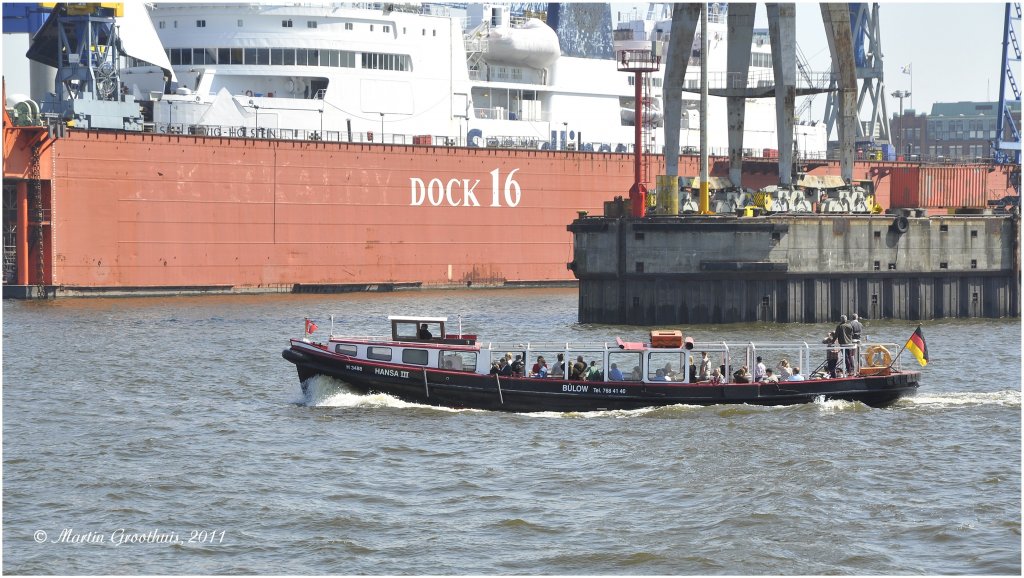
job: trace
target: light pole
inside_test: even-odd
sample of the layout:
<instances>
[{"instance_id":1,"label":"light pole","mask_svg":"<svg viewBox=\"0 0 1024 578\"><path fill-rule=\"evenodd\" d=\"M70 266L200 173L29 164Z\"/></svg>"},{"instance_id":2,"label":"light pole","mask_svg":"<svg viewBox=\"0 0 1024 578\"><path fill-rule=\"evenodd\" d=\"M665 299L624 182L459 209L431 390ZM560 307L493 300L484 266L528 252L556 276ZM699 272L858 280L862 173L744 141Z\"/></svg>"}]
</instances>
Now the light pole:
<instances>
[{"instance_id":1,"label":"light pole","mask_svg":"<svg viewBox=\"0 0 1024 578\"><path fill-rule=\"evenodd\" d=\"M255 114L255 124L254 137L257 137L259 132L258 121L258 112L260 107L253 102L253 100L249 100L249 103L252 108L254 108Z\"/></svg>"},{"instance_id":2,"label":"light pole","mask_svg":"<svg viewBox=\"0 0 1024 578\"><path fill-rule=\"evenodd\" d=\"M904 121L903 100L911 95L910 91L900 90L892 92L892 96L899 99L900 103L900 137L899 141L900 147L898 151L906 153L903 149L904 143L903 125Z\"/></svg>"}]
</instances>

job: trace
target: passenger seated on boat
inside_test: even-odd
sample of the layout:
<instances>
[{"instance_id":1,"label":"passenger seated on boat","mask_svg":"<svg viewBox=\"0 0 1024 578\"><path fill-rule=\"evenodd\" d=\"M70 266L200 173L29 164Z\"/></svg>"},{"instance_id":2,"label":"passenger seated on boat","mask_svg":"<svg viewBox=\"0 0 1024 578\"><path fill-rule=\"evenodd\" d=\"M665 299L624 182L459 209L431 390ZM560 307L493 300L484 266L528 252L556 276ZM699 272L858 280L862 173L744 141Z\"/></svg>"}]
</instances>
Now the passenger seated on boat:
<instances>
[{"instance_id":1,"label":"passenger seated on boat","mask_svg":"<svg viewBox=\"0 0 1024 578\"><path fill-rule=\"evenodd\" d=\"M664 374L664 369L660 368L656 370L656 374L652 379L652 381L669 381L669 378Z\"/></svg>"},{"instance_id":2,"label":"passenger seated on boat","mask_svg":"<svg viewBox=\"0 0 1024 578\"><path fill-rule=\"evenodd\" d=\"M766 368L766 373L765 377L763 381L766 383L778 383L779 379L777 375L775 375L772 368Z\"/></svg>"},{"instance_id":3,"label":"passenger seated on boat","mask_svg":"<svg viewBox=\"0 0 1024 578\"><path fill-rule=\"evenodd\" d=\"M503 376L511 376L513 372L511 366L504 357L499 360L499 374Z\"/></svg>"},{"instance_id":4,"label":"passenger seated on boat","mask_svg":"<svg viewBox=\"0 0 1024 578\"><path fill-rule=\"evenodd\" d=\"M428 330L426 322L420 325L418 332L417 337L422 340L427 340L432 339L432 333Z\"/></svg>"},{"instance_id":5,"label":"passenger seated on boat","mask_svg":"<svg viewBox=\"0 0 1024 578\"><path fill-rule=\"evenodd\" d=\"M666 363L663 369L663 373L667 381L671 381L675 378L677 374L672 368L672 363Z\"/></svg>"},{"instance_id":6,"label":"passenger seated on boat","mask_svg":"<svg viewBox=\"0 0 1024 578\"><path fill-rule=\"evenodd\" d=\"M585 374L584 375L584 379L591 381L603 381L603 375L600 369L596 364L596 361L591 361L590 365Z\"/></svg>"},{"instance_id":7,"label":"passenger seated on boat","mask_svg":"<svg viewBox=\"0 0 1024 578\"><path fill-rule=\"evenodd\" d=\"M784 381L788 379L793 373L793 369L787 359L783 359L779 362L778 367L780 371L780 380Z\"/></svg>"},{"instance_id":8,"label":"passenger seated on boat","mask_svg":"<svg viewBox=\"0 0 1024 578\"><path fill-rule=\"evenodd\" d=\"M560 353L557 356L557 362L551 369L548 376L555 377L560 377L564 376L565 370L564 355Z\"/></svg>"},{"instance_id":9,"label":"passenger seated on boat","mask_svg":"<svg viewBox=\"0 0 1024 578\"><path fill-rule=\"evenodd\" d=\"M578 356L576 361L571 368L570 379L576 380L580 380L584 379L587 370L587 366L584 361L582 356Z\"/></svg>"},{"instance_id":10,"label":"passenger seated on boat","mask_svg":"<svg viewBox=\"0 0 1024 578\"><path fill-rule=\"evenodd\" d=\"M623 376L621 372L618 368L616 363L612 363L610 367L609 376L609 380L614 381L623 381Z\"/></svg>"},{"instance_id":11,"label":"passenger seated on boat","mask_svg":"<svg viewBox=\"0 0 1024 578\"><path fill-rule=\"evenodd\" d=\"M642 371L640 366L634 366L629 378L632 381L642 381Z\"/></svg>"},{"instance_id":12,"label":"passenger seated on boat","mask_svg":"<svg viewBox=\"0 0 1024 578\"><path fill-rule=\"evenodd\" d=\"M751 383L751 377L746 366L742 366L742 367L733 373L733 381L736 383Z\"/></svg>"},{"instance_id":13,"label":"passenger seated on boat","mask_svg":"<svg viewBox=\"0 0 1024 578\"><path fill-rule=\"evenodd\" d=\"M500 372L500 366L498 362L492 362L490 370L490 375L498 375Z\"/></svg>"},{"instance_id":14,"label":"passenger seated on boat","mask_svg":"<svg viewBox=\"0 0 1024 578\"><path fill-rule=\"evenodd\" d=\"M801 381L805 380L804 376L799 373L799 367L793 367L793 373L787 381Z\"/></svg>"},{"instance_id":15,"label":"passenger seated on boat","mask_svg":"<svg viewBox=\"0 0 1024 578\"><path fill-rule=\"evenodd\" d=\"M536 377L546 377L548 373L548 369L547 364L543 356L538 356L537 361L533 366L531 370L531 376Z\"/></svg>"},{"instance_id":16,"label":"passenger seated on boat","mask_svg":"<svg viewBox=\"0 0 1024 578\"><path fill-rule=\"evenodd\" d=\"M525 368L525 364L522 359L521 355L516 355L514 361L510 364L512 373L521 376Z\"/></svg>"},{"instance_id":17,"label":"passenger seated on boat","mask_svg":"<svg viewBox=\"0 0 1024 578\"><path fill-rule=\"evenodd\" d=\"M724 380L722 371L718 367L712 371L710 376L710 380L709 380L711 384L723 384Z\"/></svg>"}]
</instances>

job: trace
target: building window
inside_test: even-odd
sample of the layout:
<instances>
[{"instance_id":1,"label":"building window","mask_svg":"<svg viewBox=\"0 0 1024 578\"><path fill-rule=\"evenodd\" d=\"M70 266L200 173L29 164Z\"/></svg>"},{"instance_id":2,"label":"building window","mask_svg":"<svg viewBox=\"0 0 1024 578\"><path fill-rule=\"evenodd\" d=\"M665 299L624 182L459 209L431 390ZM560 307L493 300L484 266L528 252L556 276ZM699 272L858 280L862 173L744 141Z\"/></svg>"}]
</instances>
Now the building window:
<instances>
[{"instance_id":1,"label":"building window","mask_svg":"<svg viewBox=\"0 0 1024 578\"><path fill-rule=\"evenodd\" d=\"M315 29L319 26L318 25L317 21L307 21L307 28Z\"/></svg>"},{"instance_id":2,"label":"building window","mask_svg":"<svg viewBox=\"0 0 1024 578\"><path fill-rule=\"evenodd\" d=\"M206 21L204 20L197 20L196 23L196 27L199 28L205 28L206 26Z\"/></svg>"},{"instance_id":3,"label":"building window","mask_svg":"<svg viewBox=\"0 0 1024 578\"><path fill-rule=\"evenodd\" d=\"M282 27L288 28L292 28L293 26L293 22L291 19L287 19L282 21Z\"/></svg>"}]
</instances>

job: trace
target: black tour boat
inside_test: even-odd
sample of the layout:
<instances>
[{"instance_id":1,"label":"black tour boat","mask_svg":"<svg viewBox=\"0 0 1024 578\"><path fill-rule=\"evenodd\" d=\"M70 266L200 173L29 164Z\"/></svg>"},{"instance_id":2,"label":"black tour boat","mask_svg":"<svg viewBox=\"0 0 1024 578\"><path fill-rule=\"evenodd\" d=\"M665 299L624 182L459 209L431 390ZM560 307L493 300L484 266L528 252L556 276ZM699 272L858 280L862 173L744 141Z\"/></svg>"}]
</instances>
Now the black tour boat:
<instances>
[{"instance_id":1,"label":"black tour boat","mask_svg":"<svg viewBox=\"0 0 1024 578\"><path fill-rule=\"evenodd\" d=\"M850 344L851 355L826 344L694 342L677 331L651 331L651 343L616 341L612 343L478 343L475 335L449 334L445 332L446 317L391 316L391 337L341 337L331 334L325 342L313 342L308 336L292 340L281 356L295 364L305 393L308 379L321 374L339 379L359 393L384 393L408 402L437 406L518 412L618 410L681 404L699 405L728 404L784 405L811 402L818 398L857 401L879 408L917 390L920 372L901 371L889 352L895 344ZM830 350L840 369L833 378L829 361ZM843 371L846 357L855 365L847 374ZM769 377L756 376L764 366ZM797 380L787 379L792 371ZM784 381L775 381L774 373Z\"/></svg>"}]
</instances>

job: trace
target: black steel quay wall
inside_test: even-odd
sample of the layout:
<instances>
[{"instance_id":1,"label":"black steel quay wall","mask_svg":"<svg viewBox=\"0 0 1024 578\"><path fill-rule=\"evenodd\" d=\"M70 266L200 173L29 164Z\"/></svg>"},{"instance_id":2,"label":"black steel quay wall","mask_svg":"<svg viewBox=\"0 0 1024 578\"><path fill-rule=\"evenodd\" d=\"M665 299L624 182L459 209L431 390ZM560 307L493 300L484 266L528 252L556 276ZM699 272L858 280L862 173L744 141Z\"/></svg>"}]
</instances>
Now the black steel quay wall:
<instances>
[{"instance_id":1,"label":"black steel quay wall","mask_svg":"<svg viewBox=\"0 0 1024 578\"><path fill-rule=\"evenodd\" d=\"M568 265L579 280L579 322L646 325L752 322L834 322L843 314L857 313L868 319L998 318L1020 316L1020 217L1012 215L956 215L921 217L889 215L777 215L753 217L695 216L633 218L581 217L567 227L574 237L574 258Z\"/></svg>"}]
</instances>

